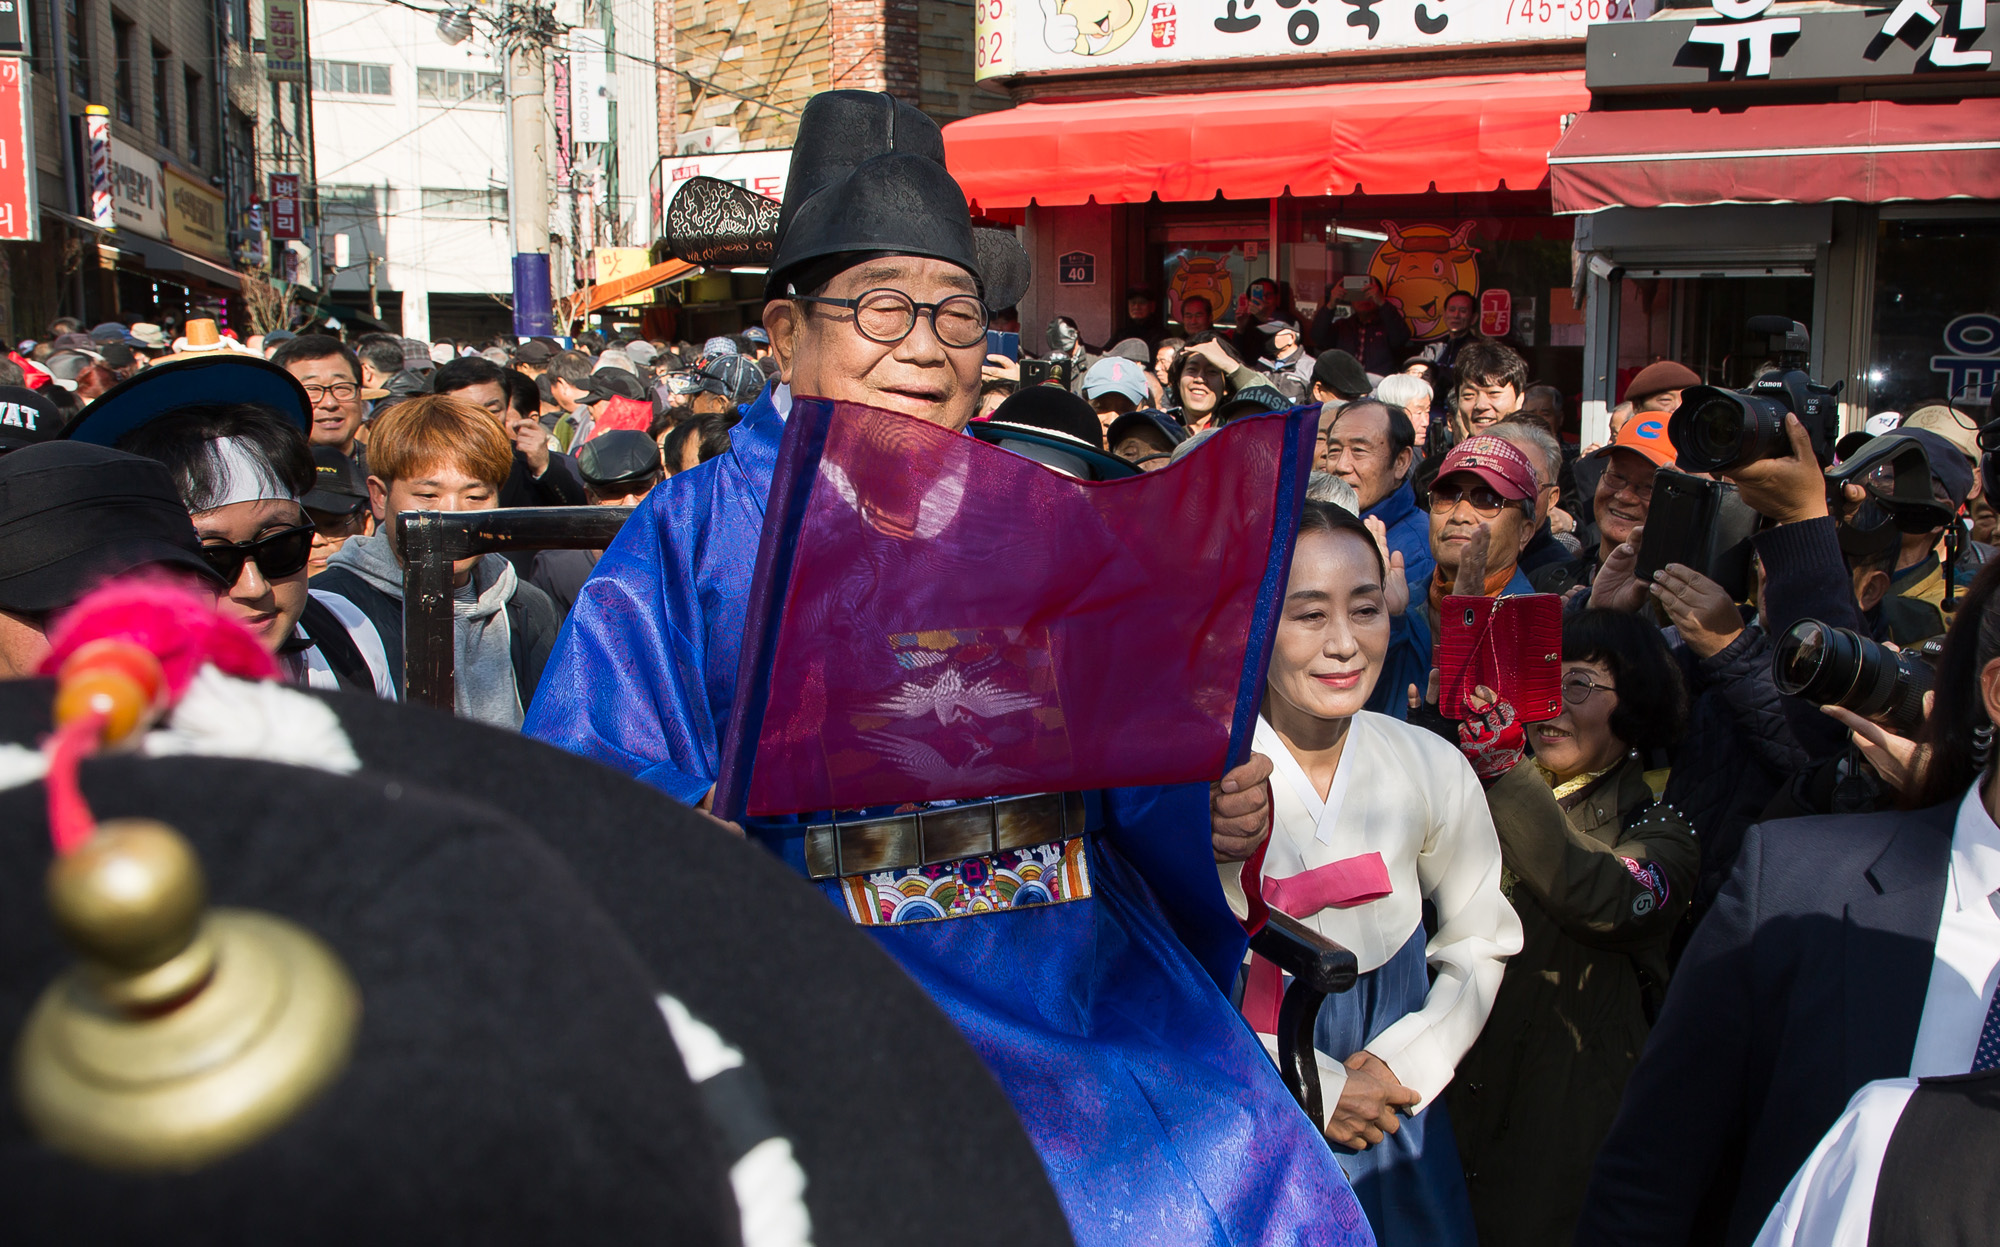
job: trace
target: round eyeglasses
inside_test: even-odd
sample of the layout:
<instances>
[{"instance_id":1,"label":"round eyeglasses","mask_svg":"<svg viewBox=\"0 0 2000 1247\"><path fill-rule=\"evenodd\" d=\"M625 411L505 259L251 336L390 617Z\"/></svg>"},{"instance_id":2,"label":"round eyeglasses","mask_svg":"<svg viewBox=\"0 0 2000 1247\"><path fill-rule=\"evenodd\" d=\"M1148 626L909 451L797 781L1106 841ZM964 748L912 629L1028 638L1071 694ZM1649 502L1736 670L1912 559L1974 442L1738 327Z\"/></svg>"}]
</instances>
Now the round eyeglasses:
<instances>
[{"instance_id":1,"label":"round eyeglasses","mask_svg":"<svg viewBox=\"0 0 2000 1247\"><path fill-rule=\"evenodd\" d=\"M913 330L919 313L929 314L934 335L946 347L964 349L983 344L991 315L982 300L972 295L955 295L931 304L918 303L901 291L878 287L849 300L814 296L791 296L800 302L851 309L855 325L863 337L886 346L899 343Z\"/></svg>"},{"instance_id":2,"label":"round eyeglasses","mask_svg":"<svg viewBox=\"0 0 2000 1247\"><path fill-rule=\"evenodd\" d=\"M1563 700L1568 704L1574 706L1582 705L1597 691L1616 693L1616 688L1612 685L1598 683L1589 672L1573 672L1562 679L1561 686Z\"/></svg>"}]
</instances>

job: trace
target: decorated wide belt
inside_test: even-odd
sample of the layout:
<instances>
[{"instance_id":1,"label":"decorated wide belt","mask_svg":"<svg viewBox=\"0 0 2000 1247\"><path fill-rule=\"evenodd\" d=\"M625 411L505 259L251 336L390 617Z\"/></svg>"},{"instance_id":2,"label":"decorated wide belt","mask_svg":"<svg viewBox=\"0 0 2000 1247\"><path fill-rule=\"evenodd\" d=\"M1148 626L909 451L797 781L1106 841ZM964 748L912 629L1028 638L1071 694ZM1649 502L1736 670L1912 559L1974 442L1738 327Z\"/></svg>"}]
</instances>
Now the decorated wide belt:
<instances>
[{"instance_id":1,"label":"decorated wide belt","mask_svg":"<svg viewBox=\"0 0 2000 1247\"><path fill-rule=\"evenodd\" d=\"M1091 894L1084 840L1085 808L1081 793L1006 798L868 819L809 825L804 843L808 874L816 880L837 879L850 916L861 925L883 925L949 918L1084 898Z\"/></svg>"}]
</instances>

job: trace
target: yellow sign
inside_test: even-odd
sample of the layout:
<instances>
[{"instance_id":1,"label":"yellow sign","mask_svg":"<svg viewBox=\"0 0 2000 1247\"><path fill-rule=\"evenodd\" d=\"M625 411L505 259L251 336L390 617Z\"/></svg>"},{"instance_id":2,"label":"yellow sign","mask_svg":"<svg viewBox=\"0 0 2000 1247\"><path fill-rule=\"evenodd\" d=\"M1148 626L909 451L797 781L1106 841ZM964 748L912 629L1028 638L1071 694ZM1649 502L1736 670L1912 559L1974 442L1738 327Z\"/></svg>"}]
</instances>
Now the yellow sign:
<instances>
[{"instance_id":1,"label":"yellow sign","mask_svg":"<svg viewBox=\"0 0 2000 1247\"><path fill-rule=\"evenodd\" d=\"M264 14L265 19L266 79L272 82L305 82L307 67L306 10L304 0L266 0Z\"/></svg>"},{"instance_id":2,"label":"yellow sign","mask_svg":"<svg viewBox=\"0 0 2000 1247\"><path fill-rule=\"evenodd\" d=\"M651 266L648 249L639 247L599 247L594 250L595 268L595 284L600 285L641 272ZM646 290L608 304L613 307L630 307L649 306L653 301L653 291Z\"/></svg>"},{"instance_id":3,"label":"yellow sign","mask_svg":"<svg viewBox=\"0 0 2000 1247\"><path fill-rule=\"evenodd\" d=\"M209 187L193 180L168 167L164 170L165 210L168 241L184 250L210 257L228 266L231 259L228 243L226 203L223 196Z\"/></svg>"}]
</instances>

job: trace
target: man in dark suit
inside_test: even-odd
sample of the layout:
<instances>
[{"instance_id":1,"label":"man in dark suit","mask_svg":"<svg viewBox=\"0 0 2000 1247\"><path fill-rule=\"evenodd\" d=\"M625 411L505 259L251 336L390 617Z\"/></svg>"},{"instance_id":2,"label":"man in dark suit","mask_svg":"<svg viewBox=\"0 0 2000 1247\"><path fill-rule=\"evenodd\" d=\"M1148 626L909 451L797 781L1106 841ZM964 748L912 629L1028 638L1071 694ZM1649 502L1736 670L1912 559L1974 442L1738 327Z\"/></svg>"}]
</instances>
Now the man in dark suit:
<instances>
[{"instance_id":1,"label":"man in dark suit","mask_svg":"<svg viewBox=\"0 0 2000 1247\"><path fill-rule=\"evenodd\" d=\"M1749 1244L1797 1169L1864 1082L1909 1075L1930 977L1957 811L1956 802L1921 811L1779 821L1751 829L1730 881L1688 945L1651 1038L1625 1093L1622 1109L1598 1157L1576 1244Z\"/></svg>"}]
</instances>

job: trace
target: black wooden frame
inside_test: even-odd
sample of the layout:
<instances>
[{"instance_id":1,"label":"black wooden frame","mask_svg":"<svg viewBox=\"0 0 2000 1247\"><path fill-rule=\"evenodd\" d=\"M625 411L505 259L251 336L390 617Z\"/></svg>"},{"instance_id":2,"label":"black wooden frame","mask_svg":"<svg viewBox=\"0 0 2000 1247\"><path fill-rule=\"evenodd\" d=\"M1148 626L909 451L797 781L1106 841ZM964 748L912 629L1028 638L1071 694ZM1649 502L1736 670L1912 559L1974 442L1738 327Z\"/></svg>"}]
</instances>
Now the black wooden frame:
<instances>
[{"instance_id":1,"label":"black wooden frame","mask_svg":"<svg viewBox=\"0 0 2000 1247\"><path fill-rule=\"evenodd\" d=\"M404 699L450 711L455 707L452 563L477 555L532 549L603 548L610 543L634 508L581 506L451 512L405 511L395 518L404 568ZM1313 1042L1313 1025L1326 996L1351 989L1358 977L1356 956L1288 915L1272 909L1264 926L1251 939L1251 948L1291 977L1280 1007L1278 1040L1280 1072L1288 1089L1317 1127L1323 1119L1321 1087Z\"/></svg>"}]
</instances>

